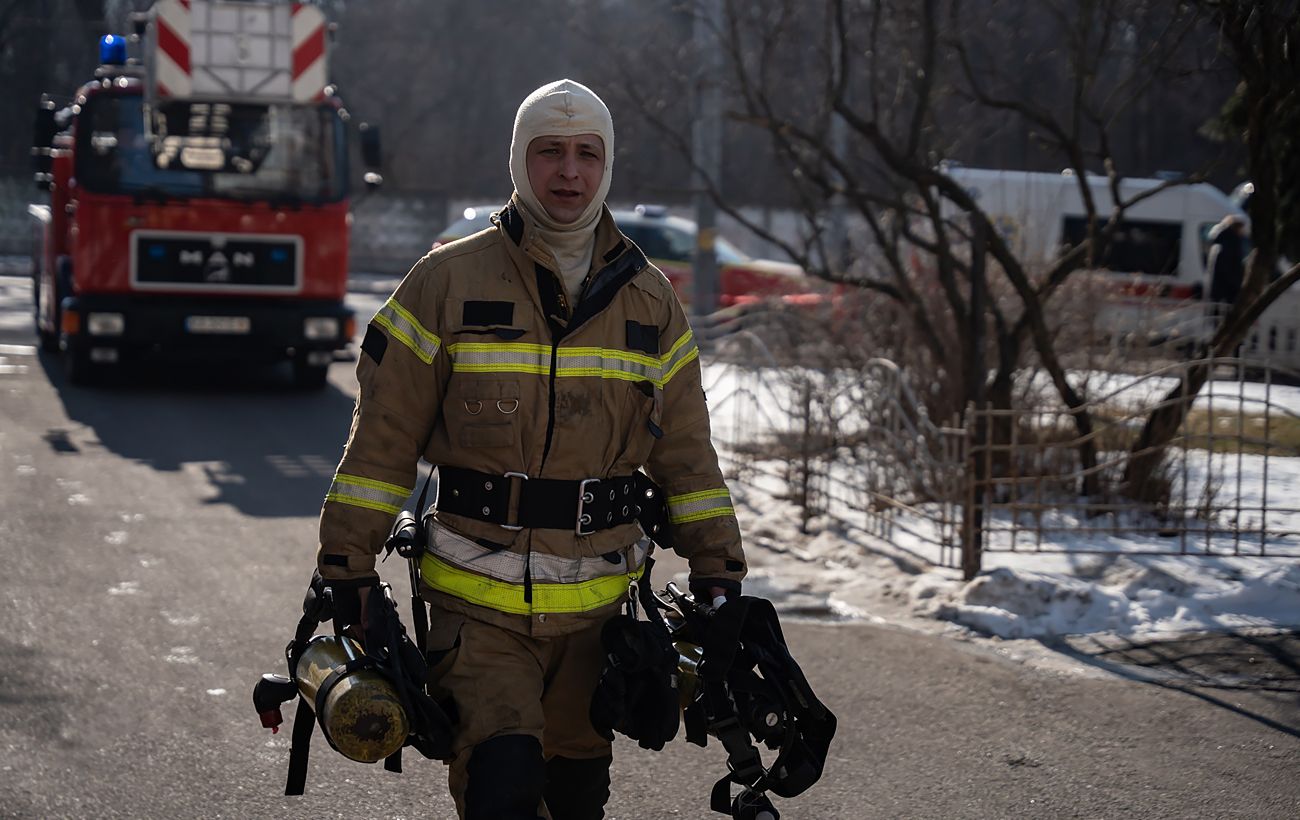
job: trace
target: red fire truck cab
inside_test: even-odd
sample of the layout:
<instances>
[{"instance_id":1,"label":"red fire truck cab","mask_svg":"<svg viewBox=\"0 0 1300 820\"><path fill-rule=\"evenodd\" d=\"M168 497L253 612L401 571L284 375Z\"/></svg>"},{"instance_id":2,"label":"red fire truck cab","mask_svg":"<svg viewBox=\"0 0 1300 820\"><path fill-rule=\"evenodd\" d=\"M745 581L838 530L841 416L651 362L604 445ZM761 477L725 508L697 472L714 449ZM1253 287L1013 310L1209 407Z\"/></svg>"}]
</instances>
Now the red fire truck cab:
<instances>
[{"instance_id":1,"label":"red fire truck cab","mask_svg":"<svg viewBox=\"0 0 1300 820\"><path fill-rule=\"evenodd\" d=\"M195 0L160 0L142 23L144 67L126 57L126 40L109 35L101 40L104 64L65 107L44 97L36 118L37 186L49 191L49 203L29 209L44 224L43 239L34 276L36 326L43 348L63 353L70 382L82 383L104 377L122 362L143 358L191 362L218 360L247 364L289 359L298 384L323 387L328 365L353 336L354 317L345 304L348 250L348 114L323 77L327 32L321 11L309 5ZM379 165L377 131L362 131L366 165Z\"/></svg>"}]
</instances>

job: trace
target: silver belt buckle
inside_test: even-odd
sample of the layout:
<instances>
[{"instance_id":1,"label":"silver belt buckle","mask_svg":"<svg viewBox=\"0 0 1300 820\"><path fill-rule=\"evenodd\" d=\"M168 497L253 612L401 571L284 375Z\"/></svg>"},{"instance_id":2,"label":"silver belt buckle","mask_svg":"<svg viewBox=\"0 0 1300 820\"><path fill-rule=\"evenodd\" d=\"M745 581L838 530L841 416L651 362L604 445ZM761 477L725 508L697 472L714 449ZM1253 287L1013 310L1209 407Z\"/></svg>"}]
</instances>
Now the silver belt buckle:
<instances>
[{"instance_id":1,"label":"silver belt buckle","mask_svg":"<svg viewBox=\"0 0 1300 820\"><path fill-rule=\"evenodd\" d=\"M587 490L588 485L599 483L601 479L584 479L580 482L575 532L579 536L585 536L593 534L596 530L587 530L583 527L592 523L591 516L584 511L586 504L594 501L594 494Z\"/></svg>"},{"instance_id":2,"label":"silver belt buckle","mask_svg":"<svg viewBox=\"0 0 1300 820\"><path fill-rule=\"evenodd\" d=\"M529 476L520 472L506 472L502 477L509 478L519 478L525 481L529 479ZM518 531L524 528L518 525L511 525L507 523L498 526L510 531ZM509 514L509 492L507 495L507 517Z\"/></svg>"}]
</instances>

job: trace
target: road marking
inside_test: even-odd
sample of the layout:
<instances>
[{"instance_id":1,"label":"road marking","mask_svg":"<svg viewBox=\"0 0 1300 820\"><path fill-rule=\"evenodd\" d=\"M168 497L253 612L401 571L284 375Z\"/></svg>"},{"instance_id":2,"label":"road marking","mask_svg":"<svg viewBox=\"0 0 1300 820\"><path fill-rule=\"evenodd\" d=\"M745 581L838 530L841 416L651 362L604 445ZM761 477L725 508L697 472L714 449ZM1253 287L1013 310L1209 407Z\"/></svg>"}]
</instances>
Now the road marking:
<instances>
[{"instance_id":1,"label":"road marking","mask_svg":"<svg viewBox=\"0 0 1300 820\"><path fill-rule=\"evenodd\" d=\"M29 370L29 366L24 364L10 363L10 357L19 356L35 356L37 351L36 346L26 345L0 344L0 376L25 375Z\"/></svg>"}]
</instances>

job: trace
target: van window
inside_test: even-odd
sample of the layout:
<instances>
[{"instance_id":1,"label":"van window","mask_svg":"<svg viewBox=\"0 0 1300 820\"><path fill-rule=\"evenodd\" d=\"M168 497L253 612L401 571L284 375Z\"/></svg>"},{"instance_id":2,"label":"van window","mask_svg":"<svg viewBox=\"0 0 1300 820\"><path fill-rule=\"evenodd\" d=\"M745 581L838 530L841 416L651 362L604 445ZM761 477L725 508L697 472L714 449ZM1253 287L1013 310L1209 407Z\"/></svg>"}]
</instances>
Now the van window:
<instances>
[{"instance_id":1,"label":"van window","mask_svg":"<svg viewBox=\"0 0 1300 820\"><path fill-rule=\"evenodd\" d=\"M1169 276L1176 276L1179 268L1182 226L1177 222L1123 220L1117 228L1102 258L1098 260L1097 267L1119 272ZM1086 217L1068 216L1063 221L1062 240L1067 249L1087 241L1088 221Z\"/></svg>"}]
</instances>

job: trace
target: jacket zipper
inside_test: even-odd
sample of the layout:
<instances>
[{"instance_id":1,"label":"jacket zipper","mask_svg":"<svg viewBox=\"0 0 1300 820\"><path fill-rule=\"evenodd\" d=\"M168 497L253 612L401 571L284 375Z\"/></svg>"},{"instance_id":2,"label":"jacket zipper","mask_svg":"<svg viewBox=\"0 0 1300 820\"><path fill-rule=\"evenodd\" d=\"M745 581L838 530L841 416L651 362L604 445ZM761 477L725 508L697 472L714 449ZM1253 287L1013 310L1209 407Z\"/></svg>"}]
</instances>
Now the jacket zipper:
<instances>
[{"instance_id":1,"label":"jacket zipper","mask_svg":"<svg viewBox=\"0 0 1300 820\"><path fill-rule=\"evenodd\" d=\"M553 437L555 422L556 384L558 357L558 346L561 335L561 328L548 315L547 322L552 339L548 393L548 419L542 459L538 472L539 476L543 474L551 446ZM528 548L525 558L524 589L524 602L532 604L531 556L531 533ZM561 305L567 307L561 296Z\"/></svg>"},{"instance_id":2,"label":"jacket zipper","mask_svg":"<svg viewBox=\"0 0 1300 820\"><path fill-rule=\"evenodd\" d=\"M544 474L544 469L552 443L555 424L556 386L558 362L558 348L560 341L572 327L564 328L547 315L547 323L552 337L548 397L548 415L546 435L541 463L538 474ZM531 560L531 534L528 549L525 557L524 602L532 604ZM608 263L595 274L584 281L582 291L583 296L594 281L598 280L605 271L613 265L617 259ZM569 310L565 297L560 295L559 303L566 313L570 323L577 312L576 305L574 310ZM562 284L552 279L553 283L562 288ZM635 270L640 271L639 265Z\"/></svg>"}]
</instances>

